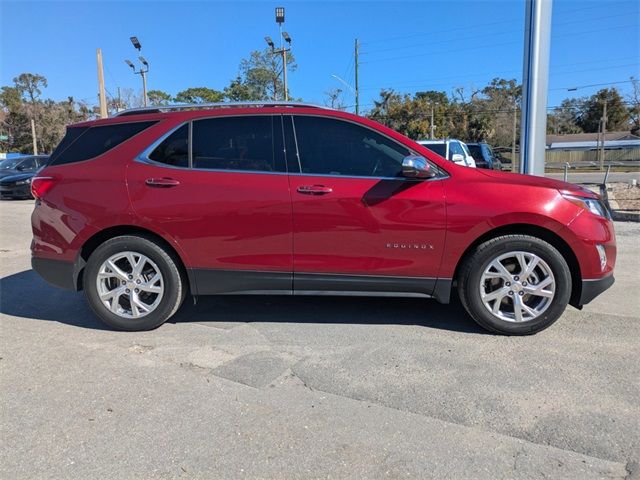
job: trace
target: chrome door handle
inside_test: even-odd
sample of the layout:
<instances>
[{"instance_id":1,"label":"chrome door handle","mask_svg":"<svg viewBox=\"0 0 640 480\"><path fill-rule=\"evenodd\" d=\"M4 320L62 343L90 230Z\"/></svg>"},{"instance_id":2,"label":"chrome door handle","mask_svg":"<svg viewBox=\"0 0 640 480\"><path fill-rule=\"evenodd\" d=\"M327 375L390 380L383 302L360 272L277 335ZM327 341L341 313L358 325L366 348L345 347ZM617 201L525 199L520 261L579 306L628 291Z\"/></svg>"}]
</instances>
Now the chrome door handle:
<instances>
[{"instance_id":1,"label":"chrome door handle","mask_svg":"<svg viewBox=\"0 0 640 480\"><path fill-rule=\"evenodd\" d=\"M305 186L298 186L297 191L302 194L313 195L323 195L328 194L333 192L332 188L322 185L309 185Z\"/></svg>"},{"instance_id":2,"label":"chrome door handle","mask_svg":"<svg viewBox=\"0 0 640 480\"><path fill-rule=\"evenodd\" d=\"M147 186L158 188L167 188L174 187L180 185L180 181L167 177L161 178L148 178L145 182Z\"/></svg>"}]
</instances>

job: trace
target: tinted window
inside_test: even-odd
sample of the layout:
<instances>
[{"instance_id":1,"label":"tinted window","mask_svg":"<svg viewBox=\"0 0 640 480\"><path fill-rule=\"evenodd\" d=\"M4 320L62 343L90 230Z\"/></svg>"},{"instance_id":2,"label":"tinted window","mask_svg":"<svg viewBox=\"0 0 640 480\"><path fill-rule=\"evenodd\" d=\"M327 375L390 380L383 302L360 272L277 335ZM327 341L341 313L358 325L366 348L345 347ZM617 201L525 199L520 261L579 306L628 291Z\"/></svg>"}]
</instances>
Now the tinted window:
<instances>
[{"instance_id":1,"label":"tinted window","mask_svg":"<svg viewBox=\"0 0 640 480\"><path fill-rule=\"evenodd\" d=\"M209 169L262 171L285 171L284 160L280 141L280 151L276 154L274 146L274 128L282 136L280 125L274 126L273 116L248 116L246 117L227 117L194 121L193 125L192 152L194 168Z\"/></svg>"},{"instance_id":2,"label":"tinted window","mask_svg":"<svg viewBox=\"0 0 640 480\"><path fill-rule=\"evenodd\" d=\"M32 171L36 169L36 159L34 158L29 158L24 160L18 165L18 169L25 172Z\"/></svg>"},{"instance_id":3,"label":"tinted window","mask_svg":"<svg viewBox=\"0 0 640 480\"><path fill-rule=\"evenodd\" d=\"M449 145L449 160L452 160L454 154L459 154L464 156L464 152L461 146L458 142L452 141Z\"/></svg>"},{"instance_id":4,"label":"tinted window","mask_svg":"<svg viewBox=\"0 0 640 480\"><path fill-rule=\"evenodd\" d=\"M423 146L425 146L425 147L439 155L443 157L446 157L446 145L444 144L428 144Z\"/></svg>"},{"instance_id":5,"label":"tinted window","mask_svg":"<svg viewBox=\"0 0 640 480\"><path fill-rule=\"evenodd\" d=\"M475 160L482 161L483 159L482 149L481 149L480 145L468 145L471 155Z\"/></svg>"},{"instance_id":6,"label":"tinted window","mask_svg":"<svg viewBox=\"0 0 640 480\"><path fill-rule=\"evenodd\" d=\"M51 156L51 165L56 165L77 162L93 158L106 152L120 144L155 123L156 122L135 122L78 129L74 128L69 128L65 137L56 149Z\"/></svg>"},{"instance_id":7,"label":"tinted window","mask_svg":"<svg viewBox=\"0 0 640 480\"><path fill-rule=\"evenodd\" d=\"M328 118L307 116L294 116L294 125L301 165L303 173L360 176L394 177L401 175L401 167L403 158L411 153L408 149L381 135L367 128L348 122Z\"/></svg>"},{"instance_id":8,"label":"tinted window","mask_svg":"<svg viewBox=\"0 0 640 480\"><path fill-rule=\"evenodd\" d=\"M170 135L164 140L158 146L149 156L151 160L173 166L182 167L189 167L188 148L188 139L189 131L188 124L185 124Z\"/></svg>"}]
</instances>

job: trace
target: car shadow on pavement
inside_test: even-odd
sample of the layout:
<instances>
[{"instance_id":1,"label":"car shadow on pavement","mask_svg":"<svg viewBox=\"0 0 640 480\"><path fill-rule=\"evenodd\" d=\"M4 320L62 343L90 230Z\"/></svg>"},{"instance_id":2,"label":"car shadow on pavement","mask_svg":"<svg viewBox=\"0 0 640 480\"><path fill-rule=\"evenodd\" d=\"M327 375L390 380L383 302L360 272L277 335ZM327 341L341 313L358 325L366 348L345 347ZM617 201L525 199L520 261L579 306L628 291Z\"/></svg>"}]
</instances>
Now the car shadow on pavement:
<instances>
[{"instance_id":1,"label":"car shadow on pavement","mask_svg":"<svg viewBox=\"0 0 640 480\"><path fill-rule=\"evenodd\" d=\"M105 330L111 329L99 320L87 305L81 292L75 292L57 288L49 284L44 280L33 270L26 270L15 274L0 278L0 313L29 319L53 321L85 328Z\"/></svg>"},{"instance_id":2,"label":"car shadow on pavement","mask_svg":"<svg viewBox=\"0 0 640 480\"><path fill-rule=\"evenodd\" d=\"M241 323L267 322L282 323L365 324L379 325L383 324L416 325L459 332L485 334L484 330L477 326L464 310L454 295L451 305L442 305L434 300L414 298L375 297L287 296L249 296L223 296L199 297L196 305L189 296L179 311L169 322L176 323L236 322ZM51 286L32 270L26 270L0 279L0 313L29 319L53 321L84 328L106 330L111 329L99 320L87 305L81 292L72 292Z\"/></svg>"}]
</instances>

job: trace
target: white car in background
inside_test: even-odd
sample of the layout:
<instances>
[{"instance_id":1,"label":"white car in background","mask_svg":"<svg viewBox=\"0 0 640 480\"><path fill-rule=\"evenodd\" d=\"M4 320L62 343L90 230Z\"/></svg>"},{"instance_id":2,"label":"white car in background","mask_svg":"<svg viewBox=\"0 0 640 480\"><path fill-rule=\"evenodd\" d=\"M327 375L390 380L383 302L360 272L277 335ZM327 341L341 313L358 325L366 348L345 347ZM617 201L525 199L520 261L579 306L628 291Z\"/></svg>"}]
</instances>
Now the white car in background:
<instances>
[{"instance_id":1,"label":"white car in background","mask_svg":"<svg viewBox=\"0 0 640 480\"><path fill-rule=\"evenodd\" d=\"M467 145L462 141L455 139L445 139L441 140L420 140L416 142L421 145L422 145L448 160L462 166L476 168L476 164L474 159L471 155Z\"/></svg>"}]
</instances>

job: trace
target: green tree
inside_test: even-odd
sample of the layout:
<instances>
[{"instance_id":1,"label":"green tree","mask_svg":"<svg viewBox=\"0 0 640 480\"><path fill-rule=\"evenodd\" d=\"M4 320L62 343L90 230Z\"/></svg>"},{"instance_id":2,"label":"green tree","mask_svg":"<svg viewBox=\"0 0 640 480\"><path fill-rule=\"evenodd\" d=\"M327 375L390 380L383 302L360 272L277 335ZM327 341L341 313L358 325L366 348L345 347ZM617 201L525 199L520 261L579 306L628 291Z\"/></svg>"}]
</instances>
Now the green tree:
<instances>
[{"instance_id":1,"label":"green tree","mask_svg":"<svg viewBox=\"0 0 640 480\"><path fill-rule=\"evenodd\" d=\"M33 104L41 94L41 87L48 87L47 80L44 76L37 74L23 73L13 79L14 84L16 89L20 92L21 96L26 95L28 100Z\"/></svg>"},{"instance_id":2,"label":"green tree","mask_svg":"<svg viewBox=\"0 0 640 480\"><path fill-rule=\"evenodd\" d=\"M180 103L209 103L220 102L224 100L224 93L207 87L191 87L179 92L175 95L175 100Z\"/></svg>"},{"instance_id":3,"label":"green tree","mask_svg":"<svg viewBox=\"0 0 640 480\"><path fill-rule=\"evenodd\" d=\"M282 63L281 56L273 53L269 48L261 51L253 51L248 58L241 61L239 68L239 75L235 82L244 87L240 91L243 96L242 100L259 100L281 99L284 97L283 93L284 87L282 79ZM293 72L298 68L294 56L289 52L287 59L287 63L288 73Z\"/></svg>"},{"instance_id":4,"label":"green tree","mask_svg":"<svg viewBox=\"0 0 640 480\"><path fill-rule=\"evenodd\" d=\"M147 95L148 99L151 105L161 106L162 105L167 105L171 100L171 95L163 91L159 90L148 90Z\"/></svg>"},{"instance_id":5,"label":"green tree","mask_svg":"<svg viewBox=\"0 0 640 480\"><path fill-rule=\"evenodd\" d=\"M584 132L597 132L600 120L602 118L605 100L607 104L607 123L606 127L608 131L623 130L628 131L630 128L630 118L629 111L623 99L616 88L604 89L600 90L585 101L576 123L582 128Z\"/></svg>"},{"instance_id":6,"label":"green tree","mask_svg":"<svg viewBox=\"0 0 640 480\"><path fill-rule=\"evenodd\" d=\"M547 133L552 134L569 134L582 133L582 128L578 125L577 120L582 110L583 104L583 100L577 99L566 99L561 102L561 105L548 115L547 120Z\"/></svg>"}]
</instances>

